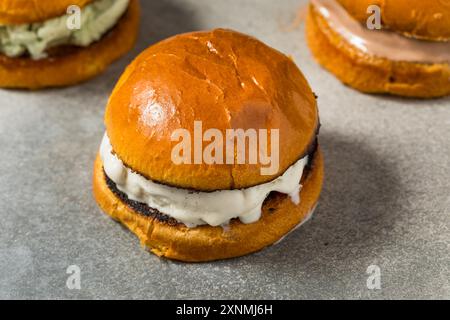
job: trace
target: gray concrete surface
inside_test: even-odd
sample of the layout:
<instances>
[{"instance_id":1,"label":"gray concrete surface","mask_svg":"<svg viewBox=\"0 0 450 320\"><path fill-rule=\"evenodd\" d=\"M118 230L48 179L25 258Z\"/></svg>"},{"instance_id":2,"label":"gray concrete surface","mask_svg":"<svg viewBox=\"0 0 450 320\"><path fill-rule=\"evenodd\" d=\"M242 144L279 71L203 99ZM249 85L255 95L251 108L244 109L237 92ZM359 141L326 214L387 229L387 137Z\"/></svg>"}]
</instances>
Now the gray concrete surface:
<instances>
[{"instance_id":1,"label":"gray concrete surface","mask_svg":"<svg viewBox=\"0 0 450 320\"><path fill-rule=\"evenodd\" d=\"M351 298L427 298L449 299L450 181L450 99L419 101L361 94L344 86L314 63L304 41L304 26L293 24L297 11L305 1L239 0L228 1L210 0L143 0L145 14L139 43L136 50L93 81L72 88L31 92L0 90L0 298L92 298L101 299L132 298L136 299L201 298L323 298L328 299ZM320 203L313 219L282 242L259 253L233 260L202 264L183 264L162 260L146 252L131 233L101 213L91 196L92 164L104 130L102 116L108 96L122 70L136 54L151 43L176 33L215 27L229 27L248 33L293 56L318 95L323 126L320 139L326 158L326 180ZM374 263L381 268L381 290L368 290L366 268ZM69 290L66 286L68 265L78 265L81 269L81 290Z\"/></svg>"}]
</instances>

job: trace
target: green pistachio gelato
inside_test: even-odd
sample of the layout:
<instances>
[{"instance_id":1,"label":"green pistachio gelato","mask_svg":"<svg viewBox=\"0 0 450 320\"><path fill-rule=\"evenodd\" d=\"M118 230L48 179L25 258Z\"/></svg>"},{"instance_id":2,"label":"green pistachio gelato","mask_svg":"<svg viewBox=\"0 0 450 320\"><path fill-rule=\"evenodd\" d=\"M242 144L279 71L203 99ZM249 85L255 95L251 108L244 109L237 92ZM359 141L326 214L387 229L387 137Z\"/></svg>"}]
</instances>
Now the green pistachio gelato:
<instances>
[{"instance_id":1,"label":"green pistachio gelato","mask_svg":"<svg viewBox=\"0 0 450 320\"><path fill-rule=\"evenodd\" d=\"M17 57L28 53L34 59L41 59L46 57L46 49L61 45L72 45L86 47L98 40L115 25L128 8L129 0L97 0L82 9L80 17L80 28L76 29L70 28L68 24L69 19L74 19L74 16L69 14L38 23L15 25L6 25L0 26L0 52L9 57Z\"/></svg>"}]
</instances>

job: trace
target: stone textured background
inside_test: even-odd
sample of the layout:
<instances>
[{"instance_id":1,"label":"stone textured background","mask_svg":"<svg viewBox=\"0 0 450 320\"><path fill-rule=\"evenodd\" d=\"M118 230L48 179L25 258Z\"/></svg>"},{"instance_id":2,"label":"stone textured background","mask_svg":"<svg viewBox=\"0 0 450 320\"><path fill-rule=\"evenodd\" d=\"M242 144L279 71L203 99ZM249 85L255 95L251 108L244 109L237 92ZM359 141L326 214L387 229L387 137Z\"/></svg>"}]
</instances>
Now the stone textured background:
<instances>
[{"instance_id":1,"label":"stone textured background","mask_svg":"<svg viewBox=\"0 0 450 320\"><path fill-rule=\"evenodd\" d=\"M34 92L0 90L0 298L156 298L327 298L450 298L449 272L450 180L450 99L422 101L361 94L346 87L314 63L305 43L303 24L296 23L296 13L307 2L299 0L228 0L142 0L145 14L139 44L134 51L95 80L72 88ZM225 26L251 34L293 57L318 95L323 127L320 138L326 159L326 179L320 203L313 219L278 245L244 258L205 264L184 264L162 260L146 252L132 234L101 213L91 196L92 164L104 130L102 118L107 98L123 68L143 49L156 41L177 33ZM369 291L366 287L366 268L373 263L379 265L382 273L382 290ZM71 291L66 288L66 268L73 263L81 267L83 289Z\"/></svg>"}]
</instances>

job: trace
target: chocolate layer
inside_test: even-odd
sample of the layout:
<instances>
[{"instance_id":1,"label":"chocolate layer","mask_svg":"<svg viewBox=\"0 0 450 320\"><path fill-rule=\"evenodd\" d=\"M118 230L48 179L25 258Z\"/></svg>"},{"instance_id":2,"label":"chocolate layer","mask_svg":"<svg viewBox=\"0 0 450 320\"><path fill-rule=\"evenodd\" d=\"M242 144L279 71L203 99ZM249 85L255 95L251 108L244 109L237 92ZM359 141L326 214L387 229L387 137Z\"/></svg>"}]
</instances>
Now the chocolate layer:
<instances>
[{"instance_id":1,"label":"chocolate layer","mask_svg":"<svg viewBox=\"0 0 450 320\"><path fill-rule=\"evenodd\" d=\"M311 3L316 11L325 19L333 31L337 33L350 44L367 54L396 61L404 61L422 63L450 63L450 42L436 42L420 40L406 37L398 33L387 30L370 30L365 26L356 20L335 0L311 0Z\"/></svg>"}]
</instances>

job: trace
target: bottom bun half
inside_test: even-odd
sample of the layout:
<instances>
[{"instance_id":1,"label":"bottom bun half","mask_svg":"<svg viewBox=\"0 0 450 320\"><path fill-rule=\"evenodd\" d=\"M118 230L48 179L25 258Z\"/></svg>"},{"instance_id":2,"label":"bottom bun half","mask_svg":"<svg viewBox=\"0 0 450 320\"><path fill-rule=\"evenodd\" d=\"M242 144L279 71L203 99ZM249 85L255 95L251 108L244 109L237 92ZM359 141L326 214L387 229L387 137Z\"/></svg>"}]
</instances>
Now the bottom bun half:
<instances>
[{"instance_id":1,"label":"bottom bun half","mask_svg":"<svg viewBox=\"0 0 450 320\"><path fill-rule=\"evenodd\" d=\"M275 243L310 216L318 201L323 182L324 170L323 157L319 148L314 157L312 167L302 182L302 188L300 192L300 204L296 205L291 201L289 196L282 194L271 194L264 203L262 216L256 223L244 224L237 219L233 219L227 227L200 226L193 228L189 228L181 224L172 224L159 220L154 217L145 216L135 211L117 197L108 186L100 157L96 159L94 168L93 187L94 196L101 209L114 219L122 223L138 237L143 245L156 255L181 261L194 262L208 261L236 257L258 251L265 247Z\"/></svg>"},{"instance_id":2,"label":"bottom bun half","mask_svg":"<svg viewBox=\"0 0 450 320\"><path fill-rule=\"evenodd\" d=\"M345 84L365 93L384 93L408 97L425 98L432 98L450 95L450 65L445 63L432 64L392 61L385 58L369 56L346 42L343 38L332 29L328 23L314 8L310 7L306 23L306 33L308 44L316 60Z\"/></svg>"},{"instance_id":3,"label":"bottom bun half","mask_svg":"<svg viewBox=\"0 0 450 320\"><path fill-rule=\"evenodd\" d=\"M101 73L113 62L118 59L132 49L136 41L139 27L140 13L140 8L138 0L131 0L128 10L115 27L104 36L103 38L87 47L83 48L61 48L61 52L47 58L39 60L34 60L30 58L10 58L0 53L0 87L7 88L32 89L38 89L48 87L58 87L76 84L87 80Z\"/></svg>"}]
</instances>

